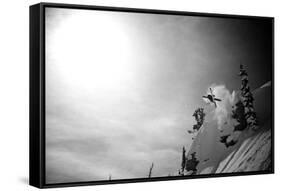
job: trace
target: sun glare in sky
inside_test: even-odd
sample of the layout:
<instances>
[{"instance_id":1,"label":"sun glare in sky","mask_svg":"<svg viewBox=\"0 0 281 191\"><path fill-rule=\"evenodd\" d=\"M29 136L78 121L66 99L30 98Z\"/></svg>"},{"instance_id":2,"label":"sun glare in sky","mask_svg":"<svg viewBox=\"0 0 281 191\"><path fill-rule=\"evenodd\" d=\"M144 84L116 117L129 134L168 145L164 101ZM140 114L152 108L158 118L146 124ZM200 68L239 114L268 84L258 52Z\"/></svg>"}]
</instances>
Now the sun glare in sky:
<instances>
[{"instance_id":1,"label":"sun glare in sky","mask_svg":"<svg viewBox=\"0 0 281 191\"><path fill-rule=\"evenodd\" d=\"M63 81L72 86L81 88L91 86L91 90L99 89L107 92L118 90L119 91L126 87L133 79L133 70L132 62L130 62L131 53L130 40L121 23L111 15L100 12L93 14L93 11L89 12L85 11L84 14L79 14L74 17L70 16L62 22L60 24L59 29L54 32L49 44L52 48L52 54L56 60L56 68L62 76Z\"/></svg>"}]
</instances>

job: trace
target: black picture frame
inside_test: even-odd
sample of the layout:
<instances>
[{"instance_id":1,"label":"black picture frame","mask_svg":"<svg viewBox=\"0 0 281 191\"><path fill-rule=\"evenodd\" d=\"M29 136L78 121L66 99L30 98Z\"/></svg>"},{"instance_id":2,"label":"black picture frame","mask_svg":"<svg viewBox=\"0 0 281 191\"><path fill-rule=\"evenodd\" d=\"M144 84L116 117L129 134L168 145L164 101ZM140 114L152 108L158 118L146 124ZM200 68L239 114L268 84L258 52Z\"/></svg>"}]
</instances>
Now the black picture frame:
<instances>
[{"instance_id":1,"label":"black picture frame","mask_svg":"<svg viewBox=\"0 0 281 191\"><path fill-rule=\"evenodd\" d=\"M30 6L30 64L30 111L29 148L30 152L29 157L29 184L39 188L48 188L74 186L96 185L105 184L128 183L138 182L161 181L187 179L217 177L240 176L247 175L270 174L274 173L274 17L268 17L253 16L239 15L216 14L208 13L201 13L177 11L163 10L142 9L113 7L67 4L47 3L40 3L35 5ZM271 142L272 148L271 156L272 166L271 170L267 171L244 172L213 174L195 175L183 176L157 177L148 179L144 178L112 180L77 182L64 183L46 184L45 179L45 145L45 75L45 9L46 7L78 9L87 10L100 10L107 11L128 12L148 14L152 13L157 14L191 16L204 17L242 19L253 20L261 20L271 23L272 29L272 79L271 77L272 85L272 104L271 102L272 110L272 126L271 130L272 136Z\"/></svg>"}]
</instances>

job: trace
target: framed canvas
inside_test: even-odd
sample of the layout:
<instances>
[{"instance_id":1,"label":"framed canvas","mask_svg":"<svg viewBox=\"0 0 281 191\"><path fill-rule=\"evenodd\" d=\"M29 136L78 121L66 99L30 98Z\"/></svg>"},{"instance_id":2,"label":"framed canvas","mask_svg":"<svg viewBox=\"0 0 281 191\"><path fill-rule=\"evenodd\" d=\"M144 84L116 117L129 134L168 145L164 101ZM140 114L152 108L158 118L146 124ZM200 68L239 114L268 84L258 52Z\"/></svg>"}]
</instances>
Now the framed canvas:
<instances>
[{"instance_id":1,"label":"framed canvas","mask_svg":"<svg viewBox=\"0 0 281 191\"><path fill-rule=\"evenodd\" d=\"M40 188L85 185L137 182L245 175L268 174L274 171L274 19L270 17L231 15L109 7L43 3L30 6L30 184Z\"/></svg>"}]
</instances>

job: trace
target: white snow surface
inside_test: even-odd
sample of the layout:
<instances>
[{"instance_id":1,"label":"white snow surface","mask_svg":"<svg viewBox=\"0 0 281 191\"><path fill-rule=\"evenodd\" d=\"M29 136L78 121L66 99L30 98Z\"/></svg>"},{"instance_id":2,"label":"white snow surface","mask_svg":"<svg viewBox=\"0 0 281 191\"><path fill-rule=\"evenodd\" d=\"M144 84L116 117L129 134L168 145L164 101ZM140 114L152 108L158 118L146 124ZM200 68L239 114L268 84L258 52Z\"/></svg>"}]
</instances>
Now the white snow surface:
<instances>
[{"instance_id":1,"label":"white snow surface","mask_svg":"<svg viewBox=\"0 0 281 191\"><path fill-rule=\"evenodd\" d=\"M215 173L225 173L238 172L257 171L267 170L270 164L268 164L271 152L271 131L267 130L245 140L239 148L231 153L227 158L220 163Z\"/></svg>"},{"instance_id":2,"label":"white snow surface","mask_svg":"<svg viewBox=\"0 0 281 191\"><path fill-rule=\"evenodd\" d=\"M208 167L201 171L200 174L208 174L212 173L212 172L214 168L213 166L209 167Z\"/></svg>"}]
</instances>

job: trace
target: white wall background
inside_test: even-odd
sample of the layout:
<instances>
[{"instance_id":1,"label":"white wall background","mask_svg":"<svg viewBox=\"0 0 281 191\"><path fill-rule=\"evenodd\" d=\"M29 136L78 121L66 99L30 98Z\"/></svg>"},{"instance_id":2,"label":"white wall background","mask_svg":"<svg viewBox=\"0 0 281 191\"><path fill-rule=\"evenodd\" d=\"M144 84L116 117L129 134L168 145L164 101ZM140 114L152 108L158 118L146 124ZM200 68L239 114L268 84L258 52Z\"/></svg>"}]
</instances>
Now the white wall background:
<instances>
[{"instance_id":1,"label":"white wall background","mask_svg":"<svg viewBox=\"0 0 281 191\"><path fill-rule=\"evenodd\" d=\"M0 9L0 118L0 190L7 191L38 190L28 185L28 118L29 70L29 9L29 5L40 2L36 0L7 0L1 2ZM280 61L280 51L281 42L279 37L281 26L281 3L276 0L257 0L253 1L249 0L233 0L229 1L221 0L198 0L194 1L184 0L101 0L94 1L88 0L51 0L55 2L126 7L175 10L185 11L252 15L271 16L275 16L275 84L275 107L276 119L275 126L276 148L275 150L276 174L272 175L267 175L219 178L187 180L146 183L140 183L113 185L77 187L72 188L52 189L57 190L83 191L90 190L108 191L119 190L183 190L226 190L230 191L245 190L266 190L273 189L280 186L281 174L280 164L281 158L281 153L279 147L281 144L279 137L281 131L279 130L280 122L281 103L279 98L281 97L281 86L280 88L281 75L277 75L281 72Z\"/></svg>"}]
</instances>

